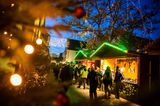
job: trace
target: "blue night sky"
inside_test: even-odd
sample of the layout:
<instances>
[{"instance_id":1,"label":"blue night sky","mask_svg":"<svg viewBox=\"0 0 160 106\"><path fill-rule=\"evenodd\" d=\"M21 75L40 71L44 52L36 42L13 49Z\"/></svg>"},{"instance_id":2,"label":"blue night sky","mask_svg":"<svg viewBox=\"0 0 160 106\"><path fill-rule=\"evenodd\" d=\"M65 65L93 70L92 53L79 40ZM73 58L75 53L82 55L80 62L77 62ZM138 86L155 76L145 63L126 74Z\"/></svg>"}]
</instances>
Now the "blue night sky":
<instances>
[{"instance_id":1,"label":"blue night sky","mask_svg":"<svg viewBox=\"0 0 160 106\"><path fill-rule=\"evenodd\" d=\"M83 41L84 39L83 37L77 36L73 33L71 32L61 32L61 35L58 35L54 30L50 30L49 33L51 37L50 42L50 50L49 48L50 53L53 53L59 55L59 53L63 53L65 49L67 41L67 38L77 40ZM46 18L45 26L53 26L57 24L60 24L61 23L61 19L59 18L56 19Z\"/></svg>"},{"instance_id":2,"label":"blue night sky","mask_svg":"<svg viewBox=\"0 0 160 106\"><path fill-rule=\"evenodd\" d=\"M77 40L83 41L84 39L84 37L78 36L74 33L70 32L61 32L61 36L57 34L54 30L50 30L49 33L51 35L50 46L50 53L54 53L58 55L60 53L64 52L67 40L67 38ZM57 19L46 18L45 26L53 26L57 24L61 24L62 22L60 17L55 18ZM150 39L156 40L154 39L160 38L160 26L158 22L157 24L153 24L155 25L153 26L157 28L157 30L152 32L153 33L149 35ZM133 3L139 8L141 8L141 6L145 4L146 5L148 6L146 7L151 6L152 6L151 3L152 5L151 1L153 0L137 0L137 2L134 2L134 1L135 0L131 0L129 1L133 1ZM158 14L158 15L152 18L153 19L158 19L160 18L160 14ZM136 34L141 37L142 34L137 30L138 31L135 31ZM159 8L158 6L157 8Z\"/></svg>"}]
</instances>

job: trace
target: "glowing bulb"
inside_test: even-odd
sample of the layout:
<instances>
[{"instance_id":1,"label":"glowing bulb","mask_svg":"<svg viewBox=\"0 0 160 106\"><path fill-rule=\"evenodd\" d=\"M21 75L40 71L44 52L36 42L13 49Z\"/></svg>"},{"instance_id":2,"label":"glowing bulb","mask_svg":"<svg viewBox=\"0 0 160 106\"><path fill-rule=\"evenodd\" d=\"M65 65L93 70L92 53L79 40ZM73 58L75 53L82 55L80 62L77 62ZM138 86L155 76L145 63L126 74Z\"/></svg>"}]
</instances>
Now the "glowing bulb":
<instances>
[{"instance_id":1,"label":"glowing bulb","mask_svg":"<svg viewBox=\"0 0 160 106\"><path fill-rule=\"evenodd\" d=\"M13 36L11 33L10 36Z\"/></svg>"},{"instance_id":2,"label":"glowing bulb","mask_svg":"<svg viewBox=\"0 0 160 106\"><path fill-rule=\"evenodd\" d=\"M31 54L35 51L34 50L33 46L28 44L28 46L27 44L24 48L24 50L27 54Z\"/></svg>"},{"instance_id":3,"label":"glowing bulb","mask_svg":"<svg viewBox=\"0 0 160 106\"><path fill-rule=\"evenodd\" d=\"M138 52L140 52L140 49L135 50Z\"/></svg>"},{"instance_id":4,"label":"glowing bulb","mask_svg":"<svg viewBox=\"0 0 160 106\"><path fill-rule=\"evenodd\" d=\"M11 7L14 7L14 4L12 2Z\"/></svg>"},{"instance_id":5,"label":"glowing bulb","mask_svg":"<svg viewBox=\"0 0 160 106\"><path fill-rule=\"evenodd\" d=\"M7 31L4 31L4 34L7 35L8 34Z\"/></svg>"},{"instance_id":6,"label":"glowing bulb","mask_svg":"<svg viewBox=\"0 0 160 106\"><path fill-rule=\"evenodd\" d=\"M21 85L22 81L22 77L21 76L17 74L13 74L10 78L10 81L13 86L17 86Z\"/></svg>"},{"instance_id":7,"label":"glowing bulb","mask_svg":"<svg viewBox=\"0 0 160 106\"><path fill-rule=\"evenodd\" d=\"M2 11L3 15L5 12L6 11Z\"/></svg>"},{"instance_id":8,"label":"glowing bulb","mask_svg":"<svg viewBox=\"0 0 160 106\"><path fill-rule=\"evenodd\" d=\"M42 41L39 37L36 41L36 42L38 45L42 44Z\"/></svg>"}]
</instances>

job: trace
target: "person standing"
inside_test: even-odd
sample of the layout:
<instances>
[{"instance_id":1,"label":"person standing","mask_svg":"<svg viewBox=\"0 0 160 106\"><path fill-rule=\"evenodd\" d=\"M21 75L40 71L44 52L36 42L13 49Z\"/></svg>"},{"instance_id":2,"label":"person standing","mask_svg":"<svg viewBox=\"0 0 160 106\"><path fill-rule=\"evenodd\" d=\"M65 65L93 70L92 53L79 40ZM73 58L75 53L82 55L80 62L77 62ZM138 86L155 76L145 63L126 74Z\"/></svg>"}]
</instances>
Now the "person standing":
<instances>
[{"instance_id":1,"label":"person standing","mask_svg":"<svg viewBox=\"0 0 160 106\"><path fill-rule=\"evenodd\" d=\"M87 78L88 72L86 69L86 66L84 66L82 72L82 79L83 89L85 89L85 86L87 82Z\"/></svg>"},{"instance_id":2,"label":"person standing","mask_svg":"<svg viewBox=\"0 0 160 106\"><path fill-rule=\"evenodd\" d=\"M99 67L97 67L96 71L98 80L98 84L97 89L98 87L100 91L101 90L102 80L102 72L101 72Z\"/></svg>"},{"instance_id":3,"label":"person standing","mask_svg":"<svg viewBox=\"0 0 160 106\"><path fill-rule=\"evenodd\" d=\"M105 91L105 98L110 98L111 94L112 80L112 74L109 66L108 65L103 76L103 80Z\"/></svg>"},{"instance_id":4,"label":"person standing","mask_svg":"<svg viewBox=\"0 0 160 106\"><path fill-rule=\"evenodd\" d=\"M119 66L116 67L115 80L114 78L115 86L116 94L116 98L119 99L119 91L121 87L121 82L123 78L123 77L120 71Z\"/></svg>"},{"instance_id":5,"label":"person standing","mask_svg":"<svg viewBox=\"0 0 160 106\"><path fill-rule=\"evenodd\" d=\"M96 73L94 68L92 66L91 70L88 75L88 79L90 84L89 95L90 93L90 99L93 99L93 95L95 99L96 97L97 99L97 92L96 91L98 83L97 73Z\"/></svg>"}]
</instances>

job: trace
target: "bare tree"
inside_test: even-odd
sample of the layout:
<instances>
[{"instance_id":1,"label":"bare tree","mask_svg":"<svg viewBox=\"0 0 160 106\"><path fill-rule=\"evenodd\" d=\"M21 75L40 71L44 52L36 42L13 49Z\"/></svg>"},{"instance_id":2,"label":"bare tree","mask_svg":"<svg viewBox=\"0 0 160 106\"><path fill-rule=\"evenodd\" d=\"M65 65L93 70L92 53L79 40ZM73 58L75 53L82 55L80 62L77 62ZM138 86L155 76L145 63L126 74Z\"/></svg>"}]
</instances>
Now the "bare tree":
<instances>
[{"instance_id":1,"label":"bare tree","mask_svg":"<svg viewBox=\"0 0 160 106\"><path fill-rule=\"evenodd\" d=\"M88 42L89 48L93 46L97 45L101 42L105 41L114 42L124 36L128 36L127 38L130 39L129 36L137 35L141 35L140 36L149 38L154 28L153 29L153 24L151 18L152 17L156 15L157 13L156 11L150 8L146 10L145 8L146 6L139 0L90 0L83 0L83 2L80 6L86 9L86 15L82 18L81 19L74 17L65 18L64 21L67 25L71 25L73 30L79 34L79 35L84 36L84 34L90 35L88 38ZM148 13L147 10L151 10Z\"/></svg>"}]
</instances>

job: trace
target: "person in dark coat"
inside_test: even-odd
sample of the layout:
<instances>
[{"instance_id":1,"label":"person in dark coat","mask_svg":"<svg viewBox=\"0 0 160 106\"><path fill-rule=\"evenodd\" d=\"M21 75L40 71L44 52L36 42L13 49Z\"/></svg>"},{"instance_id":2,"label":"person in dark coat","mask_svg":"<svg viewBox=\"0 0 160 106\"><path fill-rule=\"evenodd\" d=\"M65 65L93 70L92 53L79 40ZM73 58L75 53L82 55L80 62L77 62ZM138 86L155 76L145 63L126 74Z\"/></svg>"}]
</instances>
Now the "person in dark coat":
<instances>
[{"instance_id":1,"label":"person in dark coat","mask_svg":"<svg viewBox=\"0 0 160 106\"><path fill-rule=\"evenodd\" d=\"M116 94L116 98L119 99L119 91L121 87L121 81L123 80L123 76L120 71L119 66L116 67L115 80L114 78L115 86Z\"/></svg>"},{"instance_id":2,"label":"person in dark coat","mask_svg":"<svg viewBox=\"0 0 160 106\"><path fill-rule=\"evenodd\" d=\"M111 94L112 80L112 74L109 66L108 66L105 71L105 72L103 76L103 81L105 89L105 98L110 98Z\"/></svg>"},{"instance_id":3,"label":"person in dark coat","mask_svg":"<svg viewBox=\"0 0 160 106\"><path fill-rule=\"evenodd\" d=\"M98 85L98 81L97 74L94 69L95 68L92 68L88 75L88 79L90 84L89 95L90 93L90 99L93 99L93 95L95 99L96 97L97 99L97 94L96 90Z\"/></svg>"}]
</instances>

